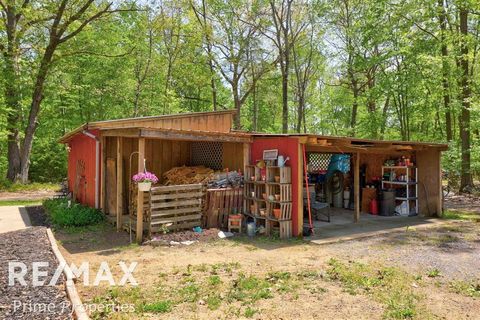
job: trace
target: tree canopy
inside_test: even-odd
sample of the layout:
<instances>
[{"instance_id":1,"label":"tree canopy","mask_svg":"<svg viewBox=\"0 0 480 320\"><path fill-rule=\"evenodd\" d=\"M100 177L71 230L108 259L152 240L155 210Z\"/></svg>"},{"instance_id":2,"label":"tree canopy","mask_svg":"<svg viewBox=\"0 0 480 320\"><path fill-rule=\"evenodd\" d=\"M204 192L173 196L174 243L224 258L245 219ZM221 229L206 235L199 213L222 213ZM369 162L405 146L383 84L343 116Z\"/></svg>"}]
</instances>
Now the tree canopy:
<instances>
[{"instance_id":1,"label":"tree canopy","mask_svg":"<svg viewBox=\"0 0 480 320\"><path fill-rule=\"evenodd\" d=\"M236 128L265 132L306 132L392 140L447 141L451 147L445 157L444 166L461 178L461 188L466 191L472 188L472 178L480 176L479 121L480 79L479 75L480 2L471 0L299 0L223 0L179 0L114 2L98 1L0 0L0 152L0 174L12 180L61 180L66 171L65 149L56 142L60 136L84 122L127 117L228 109L237 109Z\"/></svg>"}]
</instances>

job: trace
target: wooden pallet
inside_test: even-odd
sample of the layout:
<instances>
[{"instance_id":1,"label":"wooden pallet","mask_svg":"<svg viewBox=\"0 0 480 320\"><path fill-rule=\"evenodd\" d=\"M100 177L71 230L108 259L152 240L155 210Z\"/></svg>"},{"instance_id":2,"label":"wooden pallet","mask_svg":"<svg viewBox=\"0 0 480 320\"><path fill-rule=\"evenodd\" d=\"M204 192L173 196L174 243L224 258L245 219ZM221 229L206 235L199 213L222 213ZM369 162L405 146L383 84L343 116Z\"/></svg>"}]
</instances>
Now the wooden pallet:
<instances>
[{"instance_id":1,"label":"wooden pallet","mask_svg":"<svg viewBox=\"0 0 480 320\"><path fill-rule=\"evenodd\" d=\"M162 186L152 188L150 192L149 212L150 222L150 232L154 233L164 229L175 231L189 229L201 225L202 209L202 205L205 193L202 184L191 184L187 185Z\"/></svg>"},{"instance_id":2,"label":"wooden pallet","mask_svg":"<svg viewBox=\"0 0 480 320\"><path fill-rule=\"evenodd\" d=\"M243 187L238 187L236 188L214 189L207 189L206 204L204 210L204 214L202 226L205 228L228 228L228 216L231 214L243 213L243 195L244 191Z\"/></svg>"}]
</instances>

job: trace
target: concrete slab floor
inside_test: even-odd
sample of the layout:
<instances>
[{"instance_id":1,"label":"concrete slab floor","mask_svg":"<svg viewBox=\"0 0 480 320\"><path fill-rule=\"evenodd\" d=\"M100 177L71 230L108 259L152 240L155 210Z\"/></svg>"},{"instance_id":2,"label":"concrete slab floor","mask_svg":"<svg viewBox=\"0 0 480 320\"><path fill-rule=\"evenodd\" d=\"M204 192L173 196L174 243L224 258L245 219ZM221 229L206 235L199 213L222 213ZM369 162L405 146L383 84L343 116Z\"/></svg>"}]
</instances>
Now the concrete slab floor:
<instances>
[{"instance_id":1,"label":"concrete slab floor","mask_svg":"<svg viewBox=\"0 0 480 320\"><path fill-rule=\"evenodd\" d=\"M18 230L24 229L31 226L31 223L27 212L24 206L0 206L0 233L3 233Z\"/></svg>"},{"instance_id":2,"label":"concrete slab floor","mask_svg":"<svg viewBox=\"0 0 480 320\"><path fill-rule=\"evenodd\" d=\"M410 217L404 216L376 216L362 212L358 223L353 223L353 211L344 209L331 208L331 222L317 221L313 221L314 229L314 235L304 239L316 244L325 244L356 239L378 235L391 232L403 231L408 227L422 228L437 225L443 223L442 219L428 218L417 216ZM304 221L308 221L306 218Z\"/></svg>"}]
</instances>

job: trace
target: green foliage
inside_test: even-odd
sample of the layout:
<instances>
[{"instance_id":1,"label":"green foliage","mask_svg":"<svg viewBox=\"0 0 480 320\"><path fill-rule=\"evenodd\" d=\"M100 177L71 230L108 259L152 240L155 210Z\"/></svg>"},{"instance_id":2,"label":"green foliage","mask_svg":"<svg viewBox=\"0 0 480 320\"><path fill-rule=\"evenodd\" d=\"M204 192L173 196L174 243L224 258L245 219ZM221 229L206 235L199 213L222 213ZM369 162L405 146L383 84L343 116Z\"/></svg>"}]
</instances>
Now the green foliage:
<instances>
[{"instance_id":1,"label":"green foliage","mask_svg":"<svg viewBox=\"0 0 480 320\"><path fill-rule=\"evenodd\" d=\"M254 1L248 6L240 1L205 0L207 26L194 12L192 4L201 9L197 2L167 0L155 7L145 2L135 3L128 1L120 4L120 8L133 6L140 10L128 10L104 16L58 48L46 82L31 159L30 178L33 182L61 181L66 175L66 153L62 145L57 143L59 137L85 122L130 117L213 110L213 92L217 93L217 110L234 108L234 87L227 79L232 80L235 65L241 68L236 90L243 97L240 116L241 128L263 132L280 132L282 121L282 79L279 68L279 53L273 41L271 8L267 1ZM396 140L446 141L446 113L451 112L453 140L441 163L457 187L461 161L460 141L461 89L460 49L458 29L458 2L451 2L447 12L448 26L442 40L438 14L438 1L402 1L393 4L386 0L320 1L293 1L292 26L302 23L303 27L295 37L295 43L290 58L288 97L289 130L334 135L353 135L363 138ZM18 69L19 133L22 140L34 83L32 72L38 67L40 52L46 41L44 23L33 25L19 40L24 48ZM471 80L471 171L475 178L480 179L480 153L478 128L480 124L480 78L474 75ZM1 54L0 61L0 125L0 184L7 171L7 116L11 106L6 106L5 85L11 76L4 69L5 55ZM480 60L475 56L480 39L477 29L480 15L469 14L470 33L467 42L471 74L476 75ZM56 2L28 13L19 23L25 23L58 8ZM302 91L305 99L304 121L298 129L299 97ZM472 13L480 11L478 1L466 1L467 8ZM0 44L7 39L2 22L0 29ZM442 57L441 44L447 47L448 55ZM265 71L261 77L254 79L254 71ZM444 103L445 93L451 98L448 108ZM254 23L255 27L251 35L245 31ZM444 75L449 90L444 90L442 81ZM308 78L302 87L303 76ZM216 49L209 53L208 47Z\"/></svg>"},{"instance_id":2,"label":"green foliage","mask_svg":"<svg viewBox=\"0 0 480 320\"><path fill-rule=\"evenodd\" d=\"M62 227L78 227L95 225L105 220L103 213L96 209L81 205L77 203L72 203L69 207L68 200L64 198L59 198L57 199L51 199L43 201L43 205L52 223Z\"/></svg>"}]
</instances>

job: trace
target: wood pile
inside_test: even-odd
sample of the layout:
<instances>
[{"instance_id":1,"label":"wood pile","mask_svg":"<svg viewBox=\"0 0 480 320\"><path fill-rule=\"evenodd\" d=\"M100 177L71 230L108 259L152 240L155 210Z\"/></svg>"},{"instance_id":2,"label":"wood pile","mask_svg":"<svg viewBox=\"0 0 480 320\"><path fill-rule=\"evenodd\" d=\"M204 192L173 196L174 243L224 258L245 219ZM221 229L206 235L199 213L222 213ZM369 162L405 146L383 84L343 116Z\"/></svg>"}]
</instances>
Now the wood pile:
<instances>
[{"instance_id":1,"label":"wood pile","mask_svg":"<svg viewBox=\"0 0 480 320\"><path fill-rule=\"evenodd\" d=\"M168 171L163 174L165 185L177 185L188 184L207 183L214 178L214 172L212 169L202 166L194 166L190 167L186 166L180 167L175 167Z\"/></svg>"}]
</instances>

